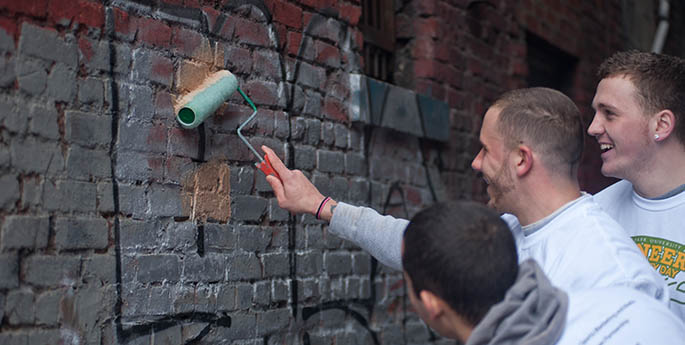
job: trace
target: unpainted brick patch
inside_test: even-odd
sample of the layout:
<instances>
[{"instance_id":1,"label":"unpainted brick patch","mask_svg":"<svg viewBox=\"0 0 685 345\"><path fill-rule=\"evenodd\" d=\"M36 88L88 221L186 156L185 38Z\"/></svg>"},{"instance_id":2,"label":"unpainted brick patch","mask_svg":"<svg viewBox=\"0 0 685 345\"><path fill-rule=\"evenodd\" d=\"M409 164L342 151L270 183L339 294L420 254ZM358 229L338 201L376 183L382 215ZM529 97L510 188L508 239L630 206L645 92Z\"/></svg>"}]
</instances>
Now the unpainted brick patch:
<instances>
[{"instance_id":1,"label":"unpainted brick patch","mask_svg":"<svg viewBox=\"0 0 685 345\"><path fill-rule=\"evenodd\" d=\"M182 205L185 211L191 216L191 220L197 220L201 222L209 221L225 223L229 220L231 215L230 198L230 170L227 164L216 161L212 161L203 164L184 179L182 193Z\"/></svg>"}]
</instances>

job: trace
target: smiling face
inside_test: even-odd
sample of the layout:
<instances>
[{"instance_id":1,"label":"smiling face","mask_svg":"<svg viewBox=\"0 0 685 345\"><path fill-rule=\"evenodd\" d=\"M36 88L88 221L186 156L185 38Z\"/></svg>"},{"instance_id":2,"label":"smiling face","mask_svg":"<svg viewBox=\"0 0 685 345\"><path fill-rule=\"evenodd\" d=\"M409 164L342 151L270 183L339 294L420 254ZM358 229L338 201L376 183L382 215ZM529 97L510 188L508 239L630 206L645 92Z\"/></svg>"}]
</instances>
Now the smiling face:
<instances>
[{"instance_id":1,"label":"smiling face","mask_svg":"<svg viewBox=\"0 0 685 345\"><path fill-rule=\"evenodd\" d=\"M648 168L650 160L653 156L652 147L653 140L650 136L648 117L644 115L643 107L639 104L637 90L628 78L621 76L615 76L602 79L598 85L592 105L595 110L595 114L592 122L588 129L588 133L596 139L600 145L603 164L601 170L603 175L613 177L631 180L636 178Z\"/></svg>"},{"instance_id":2,"label":"smiling face","mask_svg":"<svg viewBox=\"0 0 685 345\"><path fill-rule=\"evenodd\" d=\"M488 205L500 212L510 212L510 204L509 197L514 189L514 181L512 173L508 168L508 159L511 152L506 146L500 135L497 126L497 121L501 109L497 107L493 106L486 112L481 129L479 139L481 143L482 147L478 154L474 159L471 165L473 169L481 173L488 186L487 191L490 198Z\"/></svg>"}]
</instances>

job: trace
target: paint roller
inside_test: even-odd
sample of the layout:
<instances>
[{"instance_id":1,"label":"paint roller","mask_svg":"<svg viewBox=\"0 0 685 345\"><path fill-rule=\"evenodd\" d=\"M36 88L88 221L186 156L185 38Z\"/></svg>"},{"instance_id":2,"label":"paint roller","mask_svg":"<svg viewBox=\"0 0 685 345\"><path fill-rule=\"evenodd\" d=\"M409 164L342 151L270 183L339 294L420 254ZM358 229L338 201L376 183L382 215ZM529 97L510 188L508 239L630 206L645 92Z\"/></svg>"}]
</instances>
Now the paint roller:
<instances>
[{"instance_id":1,"label":"paint roller","mask_svg":"<svg viewBox=\"0 0 685 345\"><path fill-rule=\"evenodd\" d=\"M211 115L237 90L253 109L253 113L239 127L237 131L239 137L260 161L254 165L266 175L273 175L280 179L280 177L273 168L270 162L268 155L265 154L263 158L242 134L241 130L257 116L257 108L247 95L239 88L237 78L227 70L223 70L214 73L207 78L199 87L183 97L179 103L181 105L177 112L177 120L183 128L190 129L197 127L207 118Z\"/></svg>"}]
</instances>

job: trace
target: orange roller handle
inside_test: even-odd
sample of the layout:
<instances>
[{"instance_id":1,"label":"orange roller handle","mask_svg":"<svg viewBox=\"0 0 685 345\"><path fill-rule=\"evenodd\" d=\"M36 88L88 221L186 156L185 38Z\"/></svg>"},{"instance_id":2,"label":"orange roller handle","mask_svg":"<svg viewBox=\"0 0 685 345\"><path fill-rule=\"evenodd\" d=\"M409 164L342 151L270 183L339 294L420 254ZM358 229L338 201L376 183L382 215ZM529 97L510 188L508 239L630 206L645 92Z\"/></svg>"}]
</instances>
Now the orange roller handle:
<instances>
[{"instance_id":1,"label":"orange roller handle","mask_svg":"<svg viewBox=\"0 0 685 345\"><path fill-rule=\"evenodd\" d=\"M261 163L256 163L257 168L258 168L266 175L264 176L273 175L276 177L280 180L280 176L279 175L272 166L270 162L269 158L267 154L265 154L264 157L264 161L260 162Z\"/></svg>"}]
</instances>

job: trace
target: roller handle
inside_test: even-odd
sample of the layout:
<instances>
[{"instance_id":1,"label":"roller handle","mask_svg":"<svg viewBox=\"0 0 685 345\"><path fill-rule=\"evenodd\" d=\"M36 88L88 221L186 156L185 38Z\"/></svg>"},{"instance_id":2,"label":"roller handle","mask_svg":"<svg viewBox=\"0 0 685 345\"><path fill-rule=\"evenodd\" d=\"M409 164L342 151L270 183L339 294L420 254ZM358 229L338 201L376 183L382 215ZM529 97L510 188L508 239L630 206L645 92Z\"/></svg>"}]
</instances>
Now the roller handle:
<instances>
[{"instance_id":1,"label":"roller handle","mask_svg":"<svg viewBox=\"0 0 685 345\"><path fill-rule=\"evenodd\" d=\"M274 170L270 162L269 158L267 154L265 154L264 157L264 161L260 162L261 163L256 163L257 168L258 168L266 175L264 176L273 175L276 177L280 180L280 177L278 173Z\"/></svg>"}]
</instances>

